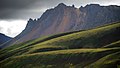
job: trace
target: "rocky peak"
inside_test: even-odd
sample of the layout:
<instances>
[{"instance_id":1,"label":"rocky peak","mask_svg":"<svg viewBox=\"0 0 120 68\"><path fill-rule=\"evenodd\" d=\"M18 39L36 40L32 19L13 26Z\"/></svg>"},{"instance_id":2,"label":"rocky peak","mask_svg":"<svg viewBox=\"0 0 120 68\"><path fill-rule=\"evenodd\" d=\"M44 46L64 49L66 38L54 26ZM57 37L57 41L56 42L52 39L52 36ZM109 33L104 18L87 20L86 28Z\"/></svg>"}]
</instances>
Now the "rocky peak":
<instances>
[{"instance_id":1,"label":"rocky peak","mask_svg":"<svg viewBox=\"0 0 120 68\"><path fill-rule=\"evenodd\" d=\"M34 20L31 18L29 18L28 22L32 22Z\"/></svg>"},{"instance_id":2,"label":"rocky peak","mask_svg":"<svg viewBox=\"0 0 120 68\"><path fill-rule=\"evenodd\" d=\"M65 7L67 6L63 3L60 3L60 5L59 3L57 7Z\"/></svg>"},{"instance_id":3,"label":"rocky peak","mask_svg":"<svg viewBox=\"0 0 120 68\"><path fill-rule=\"evenodd\" d=\"M100 9L102 7L98 4L87 4L84 8L82 5L79 9L80 9L80 11L86 12L89 11L87 12L92 11L96 11Z\"/></svg>"},{"instance_id":4,"label":"rocky peak","mask_svg":"<svg viewBox=\"0 0 120 68\"><path fill-rule=\"evenodd\" d=\"M30 17L26 26L26 29L28 29L32 28L35 24L37 20L35 18L34 20L31 18Z\"/></svg>"},{"instance_id":5,"label":"rocky peak","mask_svg":"<svg viewBox=\"0 0 120 68\"><path fill-rule=\"evenodd\" d=\"M57 10L59 10L59 11L64 9L68 7L63 3L58 4L54 9Z\"/></svg>"},{"instance_id":6,"label":"rocky peak","mask_svg":"<svg viewBox=\"0 0 120 68\"><path fill-rule=\"evenodd\" d=\"M74 8L75 7L73 3L72 7Z\"/></svg>"},{"instance_id":7,"label":"rocky peak","mask_svg":"<svg viewBox=\"0 0 120 68\"><path fill-rule=\"evenodd\" d=\"M87 4L85 7L81 6L80 9L83 8L89 8L87 9L92 8L97 8L102 7L98 4Z\"/></svg>"},{"instance_id":8,"label":"rocky peak","mask_svg":"<svg viewBox=\"0 0 120 68\"><path fill-rule=\"evenodd\" d=\"M88 4L84 7L88 8L92 8L91 7L93 8L96 7L100 7L100 5L98 4Z\"/></svg>"}]
</instances>

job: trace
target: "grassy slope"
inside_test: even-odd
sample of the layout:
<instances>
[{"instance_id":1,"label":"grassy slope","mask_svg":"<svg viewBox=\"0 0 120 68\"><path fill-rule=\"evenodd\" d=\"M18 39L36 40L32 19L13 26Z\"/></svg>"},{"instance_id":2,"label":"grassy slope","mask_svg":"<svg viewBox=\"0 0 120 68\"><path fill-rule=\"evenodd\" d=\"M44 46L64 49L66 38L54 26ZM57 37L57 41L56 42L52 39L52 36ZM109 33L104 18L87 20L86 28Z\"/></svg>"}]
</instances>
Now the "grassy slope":
<instances>
[{"instance_id":1,"label":"grassy slope","mask_svg":"<svg viewBox=\"0 0 120 68\"><path fill-rule=\"evenodd\" d=\"M73 32L69 32L57 34L53 35L47 36L33 40L28 41L23 43L10 46L6 48L0 50L0 55L1 53L0 58L0 60L2 60L17 53L17 54L20 54L22 52L22 53L26 51L28 51L29 48L31 48L31 46L36 44L39 43L46 41L51 39L60 37L68 34L80 32L81 31L75 31ZM42 51L48 51L52 49L52 50L56 50L61 49L61 47L57 46L42 46L40 47ZM80 30L82 31L84 30ZM62 49L63 49L64 48L62 48ZM20 52L20 53L19 53L19 52Z\"/></svg>"},{"instance_id":2,"label":"grassy slope","mask_svg":"<svg viewBox=\"0 0 120 68\"><path fill-rule=\"evenodd\" d=\"M67 35L53 39L49 40L50 41L45 41L45 42L38 44L33 45L35 46L30 46L33 47L29 50L30 54L31 52L35 52L39 50L40 50L41 46L51 46L49 45L54 46L61 46L67 49L80 48L96 48L104 46L111 43L112 42L114 42L120 39L119 34L120 36L120 32L119 28L120 30L119 26L120 28L120 23L119 23L117 24L116 24L104 27L91 30L79 32Z\"/></svg>"},{"instance_id":3,"label":"grassy slope","mask_svg":"<svg viewBox=\"0 0 120 68\"><path fill-rule=\"evenodd\" d=\"M40 43L51 39L60 37L61 36L67 35L68 34L80 32L81 31L75 31L73 32L69 32L57 34L53 35L47 36L33 40L28 41L23 43L13 45L6 48L0 50L0 54L2 54L8 51L12 50L16 48L19 49L24 48L29 46L34 45L38 43Z\"/></svg>"},{"instance_id":4,"label":"grassy slope","mask_svg":"<svg viewBox=\"0 0 120 68\"><path fill-rule=\"evenodd\" d=\"M120 47L120 40L115 42L114 42L103 47L106 48L111 48L116 47Z\"/></svg>"},{"instance_id":5,"label":"grassy slope","mask_svg":"<svg viewBox=\"0 0 120 68\"><path fill-rule=\"evenodd\" d=\"M0 67L5 68L9 67L12 68L31 68L36 67L34 68L39 67L45 67L45 68L50 66L50 67L54 68L58 67L56 68L62 68L60 67L65 68L73 67L77 68L78 66L78 68L82 67L82 68L87 65L93 62L94 62L100 58L102 58L104 56L110 54L108 53L113 53L119 51L120 49L70 49L68 50L60 50L56 51L44 52L37 53L24 55L12 57L5 60L0 63L2 66Z\"/></svg>"},{"instance_id":6,"label":"grassy slope","mask_svg":"<svg viewBox=\"0 0 120 68\"><path fill-rule=\"evenodd\" d=\"M120 51L113 53L106 56L102 58L91 64L85 67L88 68L117 68L120 64Z\"/></svg>"},{"instance_id":7,"label":"grassy slope","mask_svg":"<svg viewBox=\"0 0 120 68\"><path fill-rule=\"evenodd\" d=\"M4 67L8 66L12 67L16 66L20 67L24 65L24 66L28 67L37 66L35 67L42 65L40 66L46 67L46 66L50 67L54 67L54 65L56 65L58 67L60 66L58 65L63 63L66 64L61 66L66 67L70 67L68 66L79 67L85 66L103 57L103 56L117 52L118 52L119 48L115 49L117 48L100 48L103 47L111 46L112 42L115 42L112 46L116 43L116 41L120 40L120 36L119 38L120 32L119 34L120 28L120 23L116 23L118 24L112 24L107 26L94 29L85 31L75 32L70 33L66 34L55 35L41 39L37 39L31 42L32 41L23 43L25 44L14 45L4 49L0 50L0 58L6 60L1 61L0 64L1 65ZM50 62L51 64L53 60L54 62L55 63L53 65L49 64ZM65 60L68 59L69 57L69 61L66 62ZM13 66L14 63L16 63L19 65L15 65ZM93 48L97 48L99 49L93 49ZM73 60L76 58L77 58L75 61ZM53 50L57 50L58 51L53 51ZM86 60L87 61L82 61L82 60ZM18 59L20 60L16 60L16 58ZM56 63L60 63L59 64L55 64ZM61 63L58 62L62 61ZM63 49L65 50L60 50ZM49 57L50 54L50 59ZM37 63L32 63L35 62ZM57 56L56 54L57 52ZM45 61L45 65L44 63ZM77 49L79 50L76 50ZM100 55L102 56L99 56ZM82 58L83 57L85 58ZM7 58L9 59L6 59Z\"/></svg>"}]
</instances>

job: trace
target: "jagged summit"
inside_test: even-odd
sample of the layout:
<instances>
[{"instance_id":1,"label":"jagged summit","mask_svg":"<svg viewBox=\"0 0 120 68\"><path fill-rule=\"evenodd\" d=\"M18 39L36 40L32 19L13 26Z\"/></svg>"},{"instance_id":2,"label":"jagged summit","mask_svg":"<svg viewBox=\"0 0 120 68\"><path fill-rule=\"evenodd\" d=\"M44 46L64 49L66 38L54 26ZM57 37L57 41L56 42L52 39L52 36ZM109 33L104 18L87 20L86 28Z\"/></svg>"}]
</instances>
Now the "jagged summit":
<instances>
[{"instance_id":1,"label":"jagged summit","mask_svg":"<svg viewBox=\"0 0 120 68\"><path fill-rule=\"evenodd\" d=\"M61 9L70 8L76 8L74 4L72 6L68 6L63 3L58 4L55 8L58 9L63 8Z\"/></svg>"},{"instance_id":2,"label":"jagged summit","mask_svg":"<svg viewBox=\"0 0 120 68\"><path fill-rule=\"evenodd\" d=\"M31 17L28 21L26 28L29 28L34 26L36 21L38 20L34 19L34 21Z\"/></svg>"},{"instance_id":3,"label":"jagged summit","mask_svg":"<svg viewBox=\"0 0 120 68\"><path fill-rule=\"evenodd\" d=\"M87 4L87 5L83 7L82 5L79 9L91 9L92 8L93 9L98 8L98 9L102 7L103 6L101 6L98 4Z\"/></svg>"},{"instance_id":4,"label":"jagged summit","mask_svg":"<svg viewBox=\"0 0 120 68\"><path fill-rule=\"evenodd\" d=\"M67 8L68 6L63 3L58 4L55 8L52 8L57 10L59 9L60 10Z\"/></svg>"},{"instance_id":5,"label":"jagged summit","mask_svg":"<svg viewBox=\"0 0 120 68\"><path fill-rule=\"evenodd\" d=\"M67 6L63 3L60 3L60 5L59 3L57 7L63 7Z\"/></svg>"},{"instance_id":6,"label":"jagged summit","mask_svg":"<svg viewBox=\"0 0 120 68\"><path fill-rule=\"evenodd\" d=\"M101 6L98 4L88 4L85 6Z\"/></svg>"},{"instance_id":7,"label":"jagged summit","mask_svg":"<svg viewBox=\"0 0 120 68\"><path fill-rule=\"evenodd\" d=\"M31 18L30 17L27 24L32 23L30 22L34 22L35 21Z\"/></svg>"},{"instance_id":8,"label":"jagged summit","mask_svg":"<svg viewBox=\"0 0 120 68\"><path fill-rule=\"evenodd\" d=\"M75 7L74 3L72 6L73 7Z\"/></svg>"}]
</instances>

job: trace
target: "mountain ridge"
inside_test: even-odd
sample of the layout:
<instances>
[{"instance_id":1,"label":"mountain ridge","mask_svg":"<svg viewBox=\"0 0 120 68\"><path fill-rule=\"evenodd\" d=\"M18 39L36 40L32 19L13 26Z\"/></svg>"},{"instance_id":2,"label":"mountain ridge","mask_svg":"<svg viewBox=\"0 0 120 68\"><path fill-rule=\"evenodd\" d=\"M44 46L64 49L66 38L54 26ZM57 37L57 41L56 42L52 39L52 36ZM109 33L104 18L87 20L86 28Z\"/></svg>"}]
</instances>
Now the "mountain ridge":
<instances>
[{"instance_id":1,"label":"mountain ridge","mask_svg":"<svg viewBox=\"0 0 120 68\"><path fill-rule=\"evenodd\" d=\"M0 45L12 39L12 38L7 36L4 34L0 33Z\"/></svg>"},{"instance_id":2,"label":"mountain ridge","mask_svg":"<svg viewBox=\"0 0 120 68\"><path fill-rule=\"evenodd\" d=\"M85 7L75 8L74 4L73 6L66 6L65 4L61 3L59 5L54 8L46 10L42 15L40 18L36 19L34 19L34 20L30 18L28 21L28 23L25 29L26 30L22 30L24 31L22 32L11 41L7 44L6 45L6 46L9 45L17 44L23 42L34 39L45 36L58 33L65 32L80 30L84 30L93 28L107 24L109 24L113 22L116 22L120 21L120 15L119 17L120 13L119 14L120 10L120 6L101 6L98 4L94 4L86 5Z\"/></svg>"}]
</instances>

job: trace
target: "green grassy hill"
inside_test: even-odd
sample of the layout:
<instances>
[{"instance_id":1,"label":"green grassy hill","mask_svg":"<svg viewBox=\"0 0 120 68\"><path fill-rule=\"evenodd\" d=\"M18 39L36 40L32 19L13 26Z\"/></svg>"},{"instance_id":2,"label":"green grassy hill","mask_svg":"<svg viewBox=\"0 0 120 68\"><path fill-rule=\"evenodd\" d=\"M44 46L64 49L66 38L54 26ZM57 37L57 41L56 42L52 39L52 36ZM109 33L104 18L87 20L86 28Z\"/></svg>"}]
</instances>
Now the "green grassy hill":
<instances>
[{"instance_id":1,"label":"green grassy hill","mask_svg":"<svg viewBox=\"0 0 120 68\"><path fill-rule=\"evenodd\" d=\"M53 35L28 41L20 44L12 45L1 50L0 51L0 57L1 61L0 62L0 66L3 68L85 68L83 67L90 68L110 68L115 68L120 66L120 59L119 55L120 51L120 23L113 23L115 24L111 24L100 27L94 29L81 31L77 31L64 33ZM105 63L102 63L103 62Z\"/></svg>"},{"instance_id":2,"label":"green grassy hill","mask_svg":"<svg viewBox=\"0 0 120 68\"><path fill-rule=\"evenodd\" d=\"M111 54L109 54L102 58L91 64L85 67L88 68L120 68L117 66L120 66L120 51L116 52Z\"/></svg>"},{"instance_id":3,"label":"green grassy hill","mask_svg":"<svg viewBox=\"0 0 120 68\"><path fill-rule=\"evenodd\" d=\"M103 47L108 48L120 47L120 40L115 42L114 42Z\"/></svg>"}]
</instances>

